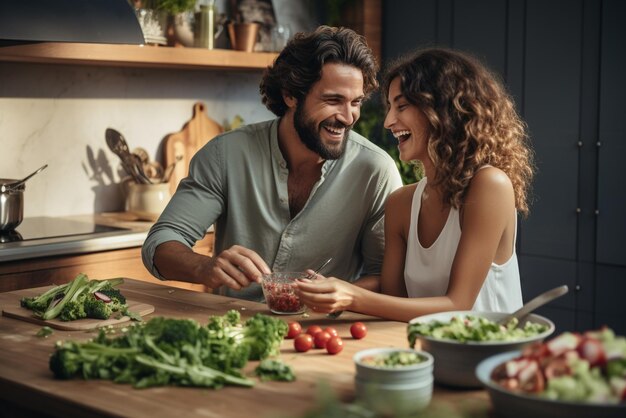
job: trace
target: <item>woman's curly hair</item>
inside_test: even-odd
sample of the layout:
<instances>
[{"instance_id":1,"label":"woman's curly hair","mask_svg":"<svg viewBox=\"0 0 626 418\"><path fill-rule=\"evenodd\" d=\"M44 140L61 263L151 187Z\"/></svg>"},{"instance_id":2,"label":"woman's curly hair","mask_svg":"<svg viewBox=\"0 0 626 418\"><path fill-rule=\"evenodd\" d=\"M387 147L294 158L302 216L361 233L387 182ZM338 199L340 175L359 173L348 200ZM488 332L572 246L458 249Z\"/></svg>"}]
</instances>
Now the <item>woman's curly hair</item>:
<instances>
[{"instance_id":1,"label":"woman's curly hair","mask_svg":"<svg viewBox=\"0 0 626 418\"><path fill-rule=\"evenodd\" d=\"M323 65L329 63L340 63L355 67L361 70L364 78L364 92L366 96L378 87L376 76L378 69L375 59L363 36L359 35L351 29L320 26L312 33L298 33L288 43L278 56L273 64L265 70L260 85L260 90L263 104L277 116L283 116L288 108L283 99L283 92L300 101L305 97L314 83L321 79L321 73Z\"/></svg>"},{"instance_id":2,"label":"woman's curly hair","mask_svg":"<svg viewBox=\"0 0 626 418\"><path fill-rule=\"evenodd\" d=\"M382 84L383 103L387 103L390 84L395 78L400 78L401 90L407 101L420 109L429 121L428 152L435 168L434 186L442 189L444 202L458 209L462 205L471 180L477 171L487 164L503 170L512 182L517 210L526 216L529 212L528 197L530 185L534 172L533 153L530 147L525 124L518 115L513 101L497 77L476 59L462 52L439 48L434 48L416 52L401 58L390 66L386 72Z\"/></svg>"}]
</instances>

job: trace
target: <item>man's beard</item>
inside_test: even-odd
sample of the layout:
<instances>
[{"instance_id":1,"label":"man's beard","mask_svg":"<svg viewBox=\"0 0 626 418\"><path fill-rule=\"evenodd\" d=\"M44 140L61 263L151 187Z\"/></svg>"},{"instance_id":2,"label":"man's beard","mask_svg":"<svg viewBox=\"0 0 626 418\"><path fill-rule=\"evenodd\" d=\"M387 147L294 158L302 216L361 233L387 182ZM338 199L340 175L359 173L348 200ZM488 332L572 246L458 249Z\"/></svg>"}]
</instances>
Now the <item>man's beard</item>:
<instances>
[{"instance_id":1,"label":"man's beard","mask_svg":"<svg viewBox=\"0 0 626 418\"><path fill-rule=\"evenodd\" d=\"M352 126L348 126L338 122L322 122L320 126L328 126L332 128L345 128L344 137L340 146L331 148L326 146L322 141L318 131L318 126L314 125L316 123L307 117L309 116L305 113L302 101L298 101L294 115L294 126L302 142L307 148L316 153L322 158L326 160L334 160L340 158L343 154L346 147L348 134Z\"/></svg>"}]
</instances>

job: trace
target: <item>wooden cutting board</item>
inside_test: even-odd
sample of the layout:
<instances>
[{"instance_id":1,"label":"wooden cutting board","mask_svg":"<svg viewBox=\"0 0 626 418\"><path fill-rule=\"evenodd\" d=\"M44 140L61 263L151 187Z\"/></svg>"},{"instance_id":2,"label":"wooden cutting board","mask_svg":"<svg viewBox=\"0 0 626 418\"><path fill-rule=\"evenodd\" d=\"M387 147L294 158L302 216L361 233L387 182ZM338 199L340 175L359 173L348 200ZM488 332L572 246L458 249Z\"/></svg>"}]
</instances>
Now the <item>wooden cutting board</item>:
<instances>
[{"instance_id":1,"label":"wooden cutting board","mask_svg":"<svg viewBox=\"0 0 626 418\"><path fill-rule=\"evenodd\" d=\"M28 322L61 330L67 330L71 331L80 330L88 330L110 325L116 325L131 320L127 315L116 319L112 318L106 320L102 320L87 318L74 321L62 321L58 319L46 320L41 319L34 316L32 311L21 307L19 302L22 297L32 297L43 293L52 287L52 286L33 289L19 290L10 293L15 295L15 302L3 308L2 314L7 317L22 320ZM143 317L155 311L155 307L151 305L126 299L130 311L138 314Z\"/></svg>"},{"instance_id":2,"label":"wooden cutting board","mask_svg":"<svg viewBox=\"0 0 626 418\"><path fill-rule=\"evenodd\" d=\"M188 170L190 161L193 156L199 149L216 136L224 132L223 127L206 115L206 106L200 102L194 103L192 117L183 127L181 131L168 135L165 140L164 145L164 167L167 167L181 157L177 163L170 179L170 190L173 195L180 181L188 175Z\"/></svg>"}]
</instances>

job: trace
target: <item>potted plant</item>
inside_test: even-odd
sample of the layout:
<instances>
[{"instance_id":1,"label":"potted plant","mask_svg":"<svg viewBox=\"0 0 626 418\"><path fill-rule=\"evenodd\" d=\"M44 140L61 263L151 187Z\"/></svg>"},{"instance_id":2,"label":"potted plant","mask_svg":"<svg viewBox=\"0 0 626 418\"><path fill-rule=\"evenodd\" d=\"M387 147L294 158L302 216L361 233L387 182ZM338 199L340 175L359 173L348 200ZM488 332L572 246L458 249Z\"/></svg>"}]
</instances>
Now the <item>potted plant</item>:
<instances>
[{"instance_id":1,"label":"potted plant","mask_svg":"<svg viewBox=\"0 0 626 418\"><path fill-rule=\"evenodd\" d=\"M147 43L160 44L166 44L170 46L193 46L193 13L197 0L143 0L139 2L138 17Z\"/></svg>"}]
</instances>

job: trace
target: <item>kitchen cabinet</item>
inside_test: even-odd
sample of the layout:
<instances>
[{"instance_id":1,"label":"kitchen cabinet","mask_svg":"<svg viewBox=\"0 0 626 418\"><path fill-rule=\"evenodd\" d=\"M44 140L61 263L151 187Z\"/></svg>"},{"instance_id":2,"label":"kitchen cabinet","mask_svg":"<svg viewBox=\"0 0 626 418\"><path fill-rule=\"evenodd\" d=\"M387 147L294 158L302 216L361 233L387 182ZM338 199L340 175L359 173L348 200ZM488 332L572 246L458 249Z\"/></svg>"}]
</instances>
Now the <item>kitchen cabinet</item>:
<instances>
[{"instance_id":1,"label":"kitchen cabinet","mask_svg":"<svg viewBox=\"0 0 626 418\"><path fill-rule=\"evenodd\" d=\"M239 51L220 49L209 50L197 48L99 44L65 43L44 42L0 47L0 61L22 62L52 64L65 64L128 67L197 69L236 70L259 71L272 64L277 55L276 53L260 52L251 53Z\"/></svg>"},{"instance_id":2,"label":"kitchen cabinet","mask_svg":"<svg viewBox=\"0 0 626 418\"><path fill-rule=\"evenodd\" d=\"M626 82L623 75L626 70L626 28L622 22L626 6L621 0L470 0L421 0L384 2L383 56L386 61L418 47L441 45L468 51L482 59L503 78L528 126L535 154L537 173L533 183L533 199L529 218L520 222L517 246L524 299L528 300L547 288L568 283L571 292L539 311L555 321L559 330L583 330L607 324L621 333L626 333L626 306L618 295L623 295L626 288L626 216L626 183L620 173L626 145L622 99L626 93Z\"/></svg>"},{"instance_id":3,"label":"kitchen cabinet","mask_svg":"<svg viewBox=\"0 0 626 418\"><path fill-rule=\"evenodd\" d=\"M72 254L33 258L1 262L0 267L0 292L5 292L21 289L69 282L80 273L84 273L93 278L130 277L139 280L156 284L203 292L207 290L204 285L175 281L162 281L155 278L146 270L142 263L140 246L132 246L128 248L121 248L78 254ZM147 231L152 223L135 221L133 217L123 213L108 213L106 214L88 215L71 217L75 220L99 223L97 224L127 228L133 231ZM213 253L214 233L210 232L192 248L195 252L208 255ZM84 240L90 239L90 235L85 235Z\"/></svg>"}]
</instances>

